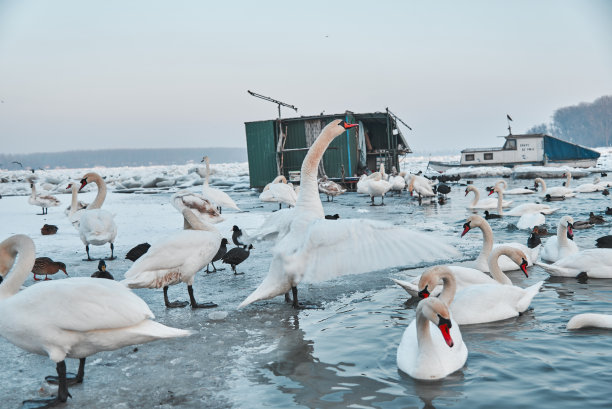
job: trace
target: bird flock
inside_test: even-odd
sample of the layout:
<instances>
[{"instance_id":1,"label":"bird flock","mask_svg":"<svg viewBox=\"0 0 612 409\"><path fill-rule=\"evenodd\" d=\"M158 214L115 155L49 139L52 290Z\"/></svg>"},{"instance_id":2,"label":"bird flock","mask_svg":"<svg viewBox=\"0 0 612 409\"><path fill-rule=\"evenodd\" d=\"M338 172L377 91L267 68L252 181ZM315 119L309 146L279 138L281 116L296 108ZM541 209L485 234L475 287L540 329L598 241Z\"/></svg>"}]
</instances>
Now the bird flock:
<instances>
[{"instance_id":1,"label":"bird flock","mask_svg":"<svg viewBox=\"0 0 612 409\"><path fill-rule=\"evenodd\" d=\"M612 278L612 235L599 238L597 248L579 249L573 240L578 221L563 212L562 200L579 200L587 193L604 192L612 183L599 180L570 189L571 173L562 189L548 188L541 178L534 180L534 188L508 189L503 179L488 191L498 197L482 199L476 186L466 186L465 195L474 194L460 237L473 237L472 229L481 229L483 245L477 259L456 266L447 263L461 258L461 252L434 233L426 233L388 222L325 215L320 193L332 201L347 190L326 177L318 178L319 163L331 141L356 125L336 119L326 126L310 148L302 164L298 190L281 175L266 186L259 197L262 202L279 202L279 210L271 213L258 228L245 232L234 224L231 239L235 247L228 249L229 241L214 225L233 216L222 209L241 210L226 192L209 186L210 167L208 157L201 159L207 165L201 194L181 190L172 195L169 202L182 215L183 225L160 240L135 246L125 257L134 262L121 278L108 272L105 260L92 257L90 246L110 246L108 260L116 259L114 244L119 229L112 213L102 208L108 193L104 179L94 172L85 173L80 181L69 184L73 199L65 214L85 245L84 261L98 261L97 271L89 277L70 277L65 263L43 256L37 257L33 239L20 233L2 240L0 247L0 335L24 350L49 357L56 365L57 376L46 377L48 382L58 384L57 397L27 401L28 407L50 407L65 402L70 396L68 386L83 382L85 359L98 352L158 340L191 336L193 331L158 324L146 303L130 290L137 288L162 289L165 307L203 309L218 307L213 301L197 302L193 285L198 272L214 273L221 270L213 262L228 264L235 276L245 275L236 268L247 259L260 240L272 242L268 272L260 284L244 297L238 308L281 295L295 309L320 308L298 298L298 286L342 276L399 267L432 266L411 281L392 279L418 302L414 320L406 328L397 346L397 368L415 379L441 379L462 368L468 359L468 348L461 335L460 326L504 320L525 313L544 282L540 281L526 288L516 286L504 272L518 270L528 276L530 266L538 265L551 275L583 279ZM444 204L451 189L447 183L393 169L389 176L382 165L378 171L360 177L356 193L370 196L370 206L383 206L386 193L401 194L405 189L422 204L430 199ZM496 243L491 223L519 217L516 225L531 235L526 243ZM567 324L568 330L594 326L612 328L612 317L596 313L574 316ZM60 203L54 196L37 194L34 180L29 204L43 208L42 215ZM187 286L188 301L169 301L168 287L182 282ZM78 200L79 191L91 182L97 186L97 195L90 205ZM536 195L538 200L512 207L512 201L502 199L504 195ZM545 216L556 217L557 235L545 238ZM76 376L66 373L65 358L80 359ZM57 234L58 229L44 225L41 234ZM33 273L36 284L22 287L29 274ZM590 226L602 221L602 216L591 213ZM57 280L48 278L61 270L68 278ZM557 201L555 208L540 201ZM486 209L485 218L476 213Z\"/></svg>"}]
</instances>

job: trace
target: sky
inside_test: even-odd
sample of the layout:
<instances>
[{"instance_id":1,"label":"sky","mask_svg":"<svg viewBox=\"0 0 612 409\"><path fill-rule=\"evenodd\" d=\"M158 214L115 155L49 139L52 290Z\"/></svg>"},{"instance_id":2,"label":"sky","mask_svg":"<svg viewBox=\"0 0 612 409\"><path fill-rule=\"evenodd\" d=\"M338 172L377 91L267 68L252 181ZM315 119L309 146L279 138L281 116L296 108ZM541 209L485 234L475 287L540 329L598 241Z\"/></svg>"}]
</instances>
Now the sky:
<instances>
[{"instance_id":1,"label":"sky","mask_svg":"<svg viewBox=\"0 0 612 409\"><path fill-rule=\"evenodd\" d=\"M298 112L283 108L282 117L327 113L393 111L414 129L401 129L414 152L421 154L473 147L502 145L496 136L507 134L506 113L512 117L513 133L523 132L535 125L550 121L555 109L612 95L612 2L604 0L428 1L265 1L129 0L0 0L0 142L2 154L114 148L246 147L244 122L277 118L277 105L249 96L247 89L297 106Z\"/></svg>"}]
</instances>

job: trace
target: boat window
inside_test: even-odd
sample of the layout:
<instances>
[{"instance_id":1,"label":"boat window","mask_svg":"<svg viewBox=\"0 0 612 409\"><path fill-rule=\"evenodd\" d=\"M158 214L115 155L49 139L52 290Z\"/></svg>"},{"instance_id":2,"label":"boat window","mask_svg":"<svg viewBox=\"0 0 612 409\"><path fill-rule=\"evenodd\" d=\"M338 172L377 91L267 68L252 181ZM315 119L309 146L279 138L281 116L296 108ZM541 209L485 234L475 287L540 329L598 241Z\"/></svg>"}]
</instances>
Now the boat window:
<instances>
[{"instance_id":1,"label":"boat window","mask_svg":"<svg viewBox=\"0 0 612 409\"><path fill-rule=\"evenodd\" d=\"M465 160L468 161L474 161L474 154L466 154L465 156Z\"/></svg>"},{"instance_id":2,"label":"boat window","mask_svg":"<svg viewBox=\"0 0 612 409\"><path fill-rule=\"evenodd\" d=\"M516 150L517 148L517 146L516 139L506 139L506 141L503 148L505 150Z\"/></svg>"},{"instance_id":3,"label":"boat window","mask_svg":"<svg viewBox=\"0 0 612 409\"><path fill-rule=\"evenodd\" d=\"M493 160L493 153L484 153L484 160Z\"/></svg>"}]
</instances>

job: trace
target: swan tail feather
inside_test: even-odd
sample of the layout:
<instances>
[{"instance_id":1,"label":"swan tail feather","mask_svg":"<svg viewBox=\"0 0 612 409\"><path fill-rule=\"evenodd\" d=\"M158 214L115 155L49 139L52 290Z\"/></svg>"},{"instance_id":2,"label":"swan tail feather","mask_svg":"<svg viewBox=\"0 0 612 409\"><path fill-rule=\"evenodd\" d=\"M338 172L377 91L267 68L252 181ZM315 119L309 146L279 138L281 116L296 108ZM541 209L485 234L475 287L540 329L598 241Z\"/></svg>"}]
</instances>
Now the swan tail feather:
<instances>
[{"instance_id":1,"label":"swan tail feather","mask_svg":"<svg viewBox=\"0 0 612 409\"><path fill-rule=\"evenodd\" d=\"M541 262L539 262L533 263L543 269L547 272L552 274L553 275L558 275L567 276L569 272L568 272L566 268L554 265L555 264L549 264Z\"/></svg>"},{"instance_id":2,"label":"swan tail feather","mask_svg":"<svg viewBox=\"0 0 612 409\"><path fill-rule=\"evenodd\" d=\"M418 290L417 286L410 282L402 280L391 278L391 280L401 287L412 297L418 297Z\"/></svg>"},{"instance_id":3,"label":"swan tail feather","mask_svg":"<svg viewBox=\"0 0 612 409\"><path fill-rule=\"evenodd\" d=\"M243 301L239 304L238 309L257 301L273 298L273 297L287 293L291 289L291 285L286 278L282 278L277 274L275 274L271 271L257 288Z\"/></svg>"},{"instance_id":4,"label":"swan tail feather","mask_svg":"<svg viewBox=\"0 0 612 409\"><path fill-rule=\"evenodd\" d=\"M146 320L141 324L134 327L130 330L135 334L139 334L145 336L151 336L157 339L161 339L183 337L189 336L195 333L194 331L181 329L167 326L155 321L150 320Z\"/></svg>"},{"instance_id":5,"label":"swan tail feather","mask_svg":"<svg viewBox=\"0 0 612 409\"><path fill-rule=\"evenodd\" d=\"M540 289L543 284L543 281L539 281L539 282L529 287L525 288L524 294L521 298L517 304L517 311L521 312L525 311L529 306L533 298L539 293Z\"/></svg>"}]
</instances>

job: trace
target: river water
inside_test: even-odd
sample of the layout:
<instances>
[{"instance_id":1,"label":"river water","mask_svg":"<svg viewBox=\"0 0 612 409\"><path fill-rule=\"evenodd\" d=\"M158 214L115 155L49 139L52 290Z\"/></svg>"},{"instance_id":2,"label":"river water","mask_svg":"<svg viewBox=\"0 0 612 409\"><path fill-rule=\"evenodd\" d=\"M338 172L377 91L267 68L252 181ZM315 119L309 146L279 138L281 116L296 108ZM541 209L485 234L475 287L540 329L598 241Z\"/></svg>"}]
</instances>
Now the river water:
<instances>
[{"instance_id":1,"label":"river water","mask_svg":"<svg viewBox=\"0 0 612 409\"><path fill-rule=\"evenodd\" d=\"M197 331L189 338L158 342L98 354L87 359L85 383L73 387L66 408L260 408L449 408L554 408L612 407L609 389L612 379L612 332L604 330L567 331L564 326L573 315L588 312L611 313L612 280L554 279L538 267L530 267L528 279L517 272L508 273L515 285L525 287L541 280L545 283L525 314L513 319L487 324L460 326L469 354L465 367L441 381L416 381L396 369L396 350L404 330L415 317L415 302L407 302L408 295L391 281L390 277L406 279L420 274L425 267L407 270L393 269L345 277L321 283L300 285L300 299L318 303L322 309L295 311L279 297L236 310L236 306L259 284L268 270L271 244L257 243L249 259L237 268L247 274L235 277L228 268L215 274L198 273L194 287L197 300L218 302L216 310L165 309L161 290L136 290L156 315L157 322ZM483 240L476 230L459 239L470 199L463 196L463 186L455 185L445 205L417 202L406 194L386 197L384 207L369 207L369 198L349 192L331 203L322 198L326 213L348 218L363 217L389 221L436 235L456 245L467 260L477 255ZM51 209L46 217L36 215L24 196L0 199L1 239L20 232L33 236L39 256L49 255L66 263L71 276L89 276L98 264L83 262L83 245L59 208ZM143 241L153 242L181 226L180 217L168 203L169 194L143 195L110 194L104 206L115 213L119 231L116 243L117 260L106 263L110 272L120 279L132 263L122 258L129 248ZM22 400L54 392L42 379L56 368L48 358L27 353L0 338L4 379L0 384L1 408L19 407ZM232 194L244 213L223 212L227 220L217 226L227 238L234 223L246 229L257 227L276 205L259 203L256 193L249 190ZM586 220L590 211L601 214L611 201L599 192L552 204L562 209L546 219L551 232L562 215L569 214L576 220ZM492 221L496 242L526 241L528 233L512 228L518 217ZM579 248L594 248L595 238L608 234L611 222L574 233ZM56 236L41 236L39 230L43 223L57 224L60 229ZM172 299L187 299L186 288L179 284L169 290ZM539 199L535 195L510 197L514 205ZM108 247L92 247L92 257L107 256ZM481 189L496 180L485 178L474 181ZM509 181L509 188L525 186L525 181ZM78 361L68 360L68 368L75 371ZM560 180L549 180L551 186L560 184Z\"/></svg>"}]
</instances>

